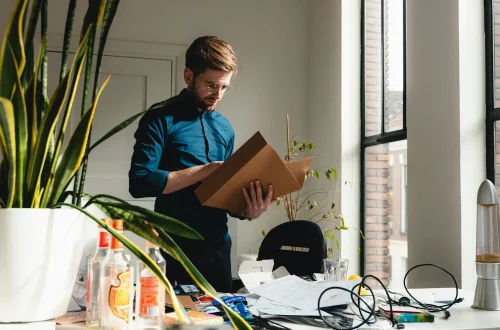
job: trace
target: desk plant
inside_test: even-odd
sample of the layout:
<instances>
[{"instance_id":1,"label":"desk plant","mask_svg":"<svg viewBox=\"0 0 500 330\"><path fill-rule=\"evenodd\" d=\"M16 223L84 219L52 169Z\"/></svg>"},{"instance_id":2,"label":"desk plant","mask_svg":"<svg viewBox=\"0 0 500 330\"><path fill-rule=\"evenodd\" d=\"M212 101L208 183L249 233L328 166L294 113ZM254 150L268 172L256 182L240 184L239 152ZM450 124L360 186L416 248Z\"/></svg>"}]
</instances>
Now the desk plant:
<instances>
[{"instance_id":1,"label":"desk plant","mask_svg":"<svg viewBox=\"0 0 500 330\"><path fill-rule=\"evenodd\" d=\"M318 188L307 190L305 183L302 189L294 193L279 198L276 203L284 209L288 220L293 221L297 219L302 219L312 221L316 223L327 222L328 226L323 230L323 234L328 243L328 253L330 257L333 251L332 244L335 244L338 250L340 248L338 240L335 236L336 231L345 230L349 229L345 224L344 217L337 212L337 208L341 186L337 171L334 167L326 167L328 168L309 169L306 175L305 180L311 179L323 181L328 184L327 188ZM309 139L302 139L298 136L294 136L290 141L289 126L289 117L288 114L286 118L287 132L287 154L283 157L286 162L297 158L301 155L316 151L316 146L315 142ZM343 185L350 185L350 182L346 181ZM364 239L363 233L358 229L361 236Z\"/></svg>"},{"instance_id":2,"label":"desk plant","mask_svg":"<svg viewBox=\"0 0 500 330\"><path fill-rule=\"evenodd\" d=\"M128 239L85 210L89 205L95 204L112 218L123 218L125 228L161 247L165 251L181 262L198 285L208 294L220 301L211 285L207 282L171 238L169 233L193 239L202 239L198 233L181 222L169 217L106 195L89 196L84 193L86 166L90 152L97 146L132 123L142 112L119 124L91 146L90 139L93 120L99 98L110 77L97 89L98 74L108 34L119 5L119 0L100 0L90 1L82 25L78 47L72 63L67 69L70 42L77 0L70 0L66 22L61 68L58 87L50 98L47 94L47 16L48 0L33 0L28 14L29 0L17 0L5 32L0 54L0 221L15 223L18 210L52 210L53 214L74 209L84 214L106 229L155 273L172 298L174 307L182 323L190 323L189 318L176 297L169 282L150 257ZM66 129L72 110L80 76L84 74L81 120L70 137ZM237 329L250 329L247 323L221 301L222 305ZM35 64L34 37L39 16L41 20L41 38L40 51ZM95 40L99 33L95 71L92 64ZM30 318L11 320L7 314L0 322L25 321L38 321ZM7 271L7 278L17 270L4 267L0 271L0 279ZM42 213L33 213L32 223L46 220L37 217ZM59 317L50 313L39 317L43 319ZM64 314L71 291L70 287L62 312ZM75 182L74 191L67 190L71 181ZM89 91L89 83L93 78L94 88ZM62 148L64 139L69 139L66 148ZM8 242L11 237L4 237L0 242ZM13 234L0 231L0 236ZM82 207L82 198L89 199ZM14 301L16 297L2 297ZM33 260L34 264L44 262L39 260ZM39 296L31 295L33 301ZM67 271L76 274L76 269ZM15 250L7 246L4 250ZM0 299L0 303L10 304Z\"/></svg>"}]
</instances>

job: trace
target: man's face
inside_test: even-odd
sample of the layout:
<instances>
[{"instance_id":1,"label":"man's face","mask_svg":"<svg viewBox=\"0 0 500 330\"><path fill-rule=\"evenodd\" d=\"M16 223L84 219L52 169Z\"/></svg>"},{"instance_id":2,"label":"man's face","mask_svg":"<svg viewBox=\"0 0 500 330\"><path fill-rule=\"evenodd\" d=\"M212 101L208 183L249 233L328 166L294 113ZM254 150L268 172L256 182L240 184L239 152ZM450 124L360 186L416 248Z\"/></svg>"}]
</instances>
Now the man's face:
<instances>
[{"instance_id":1,"label":"man's face","mask_svg":"<svg viewBox=\"0 0 500 330\"><path fill-rule=\"evenodd\" d=\"M230 81L232 76L231 72L226 72L207 69L202 73L195 77L194 76L191 70L186 68L184 74L188 89L196 99L199 109L211 111L215 109L221 99L230 86Z\"/></svg>"}]
</instances>

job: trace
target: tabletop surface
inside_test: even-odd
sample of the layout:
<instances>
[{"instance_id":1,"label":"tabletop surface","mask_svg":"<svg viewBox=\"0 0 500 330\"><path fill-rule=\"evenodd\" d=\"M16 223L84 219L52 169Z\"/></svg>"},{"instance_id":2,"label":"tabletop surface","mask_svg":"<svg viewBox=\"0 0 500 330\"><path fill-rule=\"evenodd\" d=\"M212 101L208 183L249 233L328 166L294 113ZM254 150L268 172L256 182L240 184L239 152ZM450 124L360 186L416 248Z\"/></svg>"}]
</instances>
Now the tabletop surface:
<instances>
[{"instance_id":1,"label":"tabletop surface","mask_svg":"<svg viewBox=\"0 0 500 330\"><path fill-rule=\"evenodd\" d=\"M477 330L496 329L500 330L500 311L484 311L470 308L474 297L474 292L459 290L459 297L463 297L464 301L454 306L449 310L451 314L449 319L444 319L444 313L435 313L435 323L405 323L405 329L428 329L451 330ZM85 329L85 323L80 323L62 326L60 325L55 325L55 321L48 321L29 324L0 324L0 330L50 330L56 329L59 330L68 330ZM443 289L413 289L409 291L419 300L423 297L430 297L437 294L441 297L454 298L455 289ZM319 329L314 327L303 325L293 324L286 322L279 322L294 330L304 330ZM361 329L369 328L364 326ZM381 327L372 327L376 329Z\"/></svg>"}]
</instances>

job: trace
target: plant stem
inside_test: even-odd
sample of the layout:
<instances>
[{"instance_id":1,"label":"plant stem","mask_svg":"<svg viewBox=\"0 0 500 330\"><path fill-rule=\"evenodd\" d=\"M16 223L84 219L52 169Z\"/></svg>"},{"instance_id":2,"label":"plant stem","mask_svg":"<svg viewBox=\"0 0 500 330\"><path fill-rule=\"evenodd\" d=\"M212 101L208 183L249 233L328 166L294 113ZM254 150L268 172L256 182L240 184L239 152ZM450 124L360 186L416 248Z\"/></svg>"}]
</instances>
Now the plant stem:
<instances>
[{"instance_id":1,"label":"plant stem","mask_svg":"<svg viewBox=\"0 0 500 330\"><path fill-rule=\"evenodd\" d=\"M289 116L287 113L286 117L286 121L287 141L287 162L291 161L290 160L290 142L289 123ZM289 214L289 220L293 221L294 219L295 221L293 214L293 201L291 192L288 197L289 199L288 208L290 209L286 212Z\"/></svg>"}]
</instances>

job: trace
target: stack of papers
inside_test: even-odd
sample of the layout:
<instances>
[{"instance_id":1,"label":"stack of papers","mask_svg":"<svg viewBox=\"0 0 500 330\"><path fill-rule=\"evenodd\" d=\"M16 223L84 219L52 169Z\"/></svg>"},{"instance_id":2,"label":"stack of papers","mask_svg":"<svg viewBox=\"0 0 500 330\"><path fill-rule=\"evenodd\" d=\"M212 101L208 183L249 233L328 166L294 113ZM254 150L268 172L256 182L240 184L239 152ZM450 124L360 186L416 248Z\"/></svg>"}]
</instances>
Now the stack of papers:
<instances>
[{"instance_id":1,"label":"stack of papers","mask_svg":"<svg viewBox=\"0 0 500 330\"><path fill-rule=\"evenodd\" d=\"M249 307L252 313L257 316L273 315L280 316L319 316L318 307L318 301L322 293L327 289L333 287L341 287L350 291L361 280L350 281L328 282L312 282L304 280L294 275L290 275L281 267L272 272L273 260L265 260L263 261L247 261L243 262L240 268L239 275L243 283L253 297L258 297L257 301ZM345 305L352 303L350 292L339 289L332 289L325 292L321 298L320 307L327 307ZM323 316L328 314L322 312Z\"/></svg>"}]
</instances>

